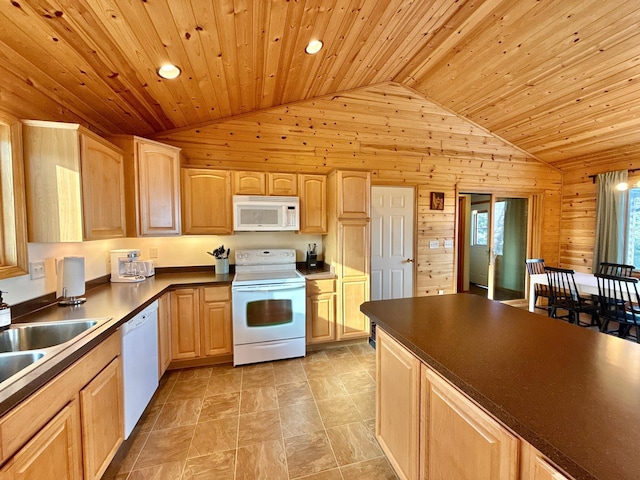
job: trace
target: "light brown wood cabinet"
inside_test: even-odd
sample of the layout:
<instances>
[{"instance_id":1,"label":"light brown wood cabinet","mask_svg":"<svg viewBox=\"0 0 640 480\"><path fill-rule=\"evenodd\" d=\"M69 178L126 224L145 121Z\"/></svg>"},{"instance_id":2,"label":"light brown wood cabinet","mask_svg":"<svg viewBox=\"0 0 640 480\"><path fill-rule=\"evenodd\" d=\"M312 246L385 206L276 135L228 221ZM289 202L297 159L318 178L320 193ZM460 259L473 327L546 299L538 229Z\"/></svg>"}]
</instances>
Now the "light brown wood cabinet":
<instances>
[{"instance_id":1,"label":"light brown wood cabinet","mask_svg":"<svg viewBox=\"0 0 640 480\"><path fill-rule=\"evenodd\" d=\"M306 344L314 344L336 341L336 325L335 318L336 300L335 279L306 280Z\"/></svg>"},{"instance_id":2,"label":"light brown wood cabinet","mask_svg":"<svg viewBox=\"0 0 640 480\"><path fill-rule=\"evenodd\" d=\"M400 478L404 480L417 480L419 472L420 396L420 361L407 350L384 332L380 330L377 335L376 352L378 368L376 374L376 436L381 447Z\"/></svg>"},{"instance_id":3,"label":"light brown wood cabinet","mask_svg":"<svg viewBox=\"0 0 640 480\"><path fill-rule=\"evenodd\" d=\"M172 291L171 296L171 314L172 360L176 361L200 359L222 355L231 354L233 346L231 320L231 294L230 285L183 289Z\"/></svg>"},{"instance_id":4,"label":"light brown wood cabinet","mask_svg":"<svg viewBox=\"0 0 640 480\"><path fill-rule=\"evenodd\" d=\"M370 172L352 171L337 171L335 174L335 180L337 184L337 212L338 218L369 218L370 214L370 192L371 188L370 179Z\"/></svg>"},{"instance_id":5,"label":"light brown wood cabinet","mask_svg":"<svg viewBox=\"0 0 640 480\"><path fill-rule=\"evenodd\" d=\"M126 214L127 236L168 236L181 234L180 189L180 149L158 142L135 136L118 135L108 138L124 150L125 193L127 207Z\"/></svg>"},{"instance_id":6,"label":"light brown wood cabinet","mask_svg":"<svg viewBox=\"0 0 640 480\"><path fill-rule=\"evenodd\" d=\"M26 174L27 210L29 242L74 242L121 237L125 237L125 194L123 152L116 146L78 125L52 122L25 121L23 127L24 158Z\"/></svg>"},{"instance_id":7,"label":"light brown wood cabinet","mask_svg":"<svg viewBox=\"0 0 640 480\"><path fill-rule=\"evenodd\" d=\"M233 195L267 195L266 178L266 172L261 172L233 171Z\"/></svg>"},{"instance_id":8,"label":"light brown wood cabinet","mask_svg":"<svg viewBox=\"0 0 640 480\"><path fill-rule=\"evenodd\" d=\"M77 399L73 399L43 428L18 452L0 469L0 479L4 480L23 479L41 479L52 478L66 480L79 480L83 478L82 465L82 455L80 429L80 413Z\"/></svg>"},{"instance_id":9,"label":"light brown wood cabinet","mask_svg":"<svg viewBox=\"0 0 640 480\"><path fill-rule=\"evenodd\" d=\"M569 476L562 473L560 469L552 465L548 459L532 446L526 442L522 442L521 453L521 473L520 480L570 480Z\"/></svg>"},{"instance_id":10,"label":"light brown wood cabinet","mask_svg":"<svg viewBox=\"0 0 640 480\"><path fill-rule=\"evenodd\" d=\"M181 174L183 233L186 234L227 235L233 233L232 199L231 186L231 173L227 171L187 168L183 168Z\"/></svg>"},{"instance_id":11,"label":"light brown wood cabinet","mask_svg":"<svg viewBox=\"0 0 640 480\"><path fill-rule=\"evenodd\" d=\"M124 417L123 408L123 382L120 358L118 356L80 392L82 427L82 437L84 472L84 479L100 479L123 441L124 435L122 421Z\"/></svg>"},{"instance_id":12,"label":"light brown wood cabinet","mask_svg":"<svg viewBox=\"0 0 640 480\"><path fill-rule=\"evenodd\" d=\"M267 195L280 196L296 196L298 192L297 183L297 175L293 173L267 173Z\"/></svg>"},{"instance_id":13,"label":"light brown wood cabinet","mask_svg":"<svg viewBox=\"0 0 640 480\"><path fill-rule=\"evenodd\" d=\"M172 359L171 356L171 322L170 299L170 293L166 293L159 298L158 309L158 351L159 355L158 370L158 378L160 379L166 371Z\"/></svg>"},{"instance_id":14,"label":"light brown wood cabinet","mask_svg":"<svg viewBox=\"0 0 640 480\"><path fill-rule=\"evenodd\" d=\"M327 234L327 177L322 175L298 174L298 189L300 200L300 233L315 234Z\"/></svg>"}]
</instances>

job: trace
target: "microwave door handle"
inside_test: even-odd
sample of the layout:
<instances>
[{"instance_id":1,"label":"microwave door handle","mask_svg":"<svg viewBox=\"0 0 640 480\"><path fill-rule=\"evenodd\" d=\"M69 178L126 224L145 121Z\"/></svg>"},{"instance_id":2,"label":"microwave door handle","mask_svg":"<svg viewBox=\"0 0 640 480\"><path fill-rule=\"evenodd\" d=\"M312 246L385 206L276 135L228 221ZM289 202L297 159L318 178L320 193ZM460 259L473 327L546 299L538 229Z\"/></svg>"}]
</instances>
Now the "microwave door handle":
<instances>
[{"instance_id":1,"label":"microwave door handle","mask_svg":"<svg viewBox=\"0 0 640 480\"><path fill-rule=\"evenodd\" d=\"M286 221L288 220L287 207L284 205L283 204L281 208L282 210L282 222L281 227L286 227L288 222Z\"/></svg>"},{"instance_id":2,"label":"microwave door handle","mask_svg":"<svg viewBox=\"0 0 640 480\"><path fill-rule=\"evenodd\" d=\"M238 292L249 291L253 292L258 291L275 291L292 290L297 289L304 288L304 285L277 285L271 286L262 285L258 286L250 286L234 287L231 289Z\"/></svg>"}]
</instances>

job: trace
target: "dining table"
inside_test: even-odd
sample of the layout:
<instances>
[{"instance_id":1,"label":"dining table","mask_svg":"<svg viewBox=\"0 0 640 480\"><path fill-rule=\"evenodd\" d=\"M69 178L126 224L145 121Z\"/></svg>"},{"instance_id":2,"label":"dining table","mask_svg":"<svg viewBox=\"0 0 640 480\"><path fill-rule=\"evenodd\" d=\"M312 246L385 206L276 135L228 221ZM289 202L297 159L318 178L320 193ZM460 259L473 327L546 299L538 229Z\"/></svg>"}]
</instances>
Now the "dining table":
<instances>
[{"instance_id":1,"label":"dining table","mask_svg":"<svg viewBox=\"0 0 640 480\"><path fill-rule=\"evenodd\" d=\"M596 277L592 274L579 272L575 272L574 276L576 287L580 293L598 295L598 286ZM529 294L529 311L534 313L535 307L535 284L541 284L548 285L548 279L546 273L541 274L534 274L530 275Z\"/></svg>"}]
</instances>

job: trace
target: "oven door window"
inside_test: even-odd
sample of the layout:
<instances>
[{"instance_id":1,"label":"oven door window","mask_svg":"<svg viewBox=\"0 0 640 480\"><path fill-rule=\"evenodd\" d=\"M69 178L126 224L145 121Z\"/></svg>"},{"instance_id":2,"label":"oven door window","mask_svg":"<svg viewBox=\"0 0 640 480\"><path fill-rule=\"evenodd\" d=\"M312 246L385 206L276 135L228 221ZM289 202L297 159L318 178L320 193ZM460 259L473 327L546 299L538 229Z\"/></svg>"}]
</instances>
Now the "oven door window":
<instances>
[{"instance_id":1,"label":"oven door window","mask_svg":"<svg viewBox=\"0 0 640 480\"><path fill-rule=\"evenodd\" d=\"M266 300L251 301L246 304L246 321L248 327L265 327L285 324L293 322L293 316L292 301L289 299L264 299Z\"/></svg>"}]
</instances>

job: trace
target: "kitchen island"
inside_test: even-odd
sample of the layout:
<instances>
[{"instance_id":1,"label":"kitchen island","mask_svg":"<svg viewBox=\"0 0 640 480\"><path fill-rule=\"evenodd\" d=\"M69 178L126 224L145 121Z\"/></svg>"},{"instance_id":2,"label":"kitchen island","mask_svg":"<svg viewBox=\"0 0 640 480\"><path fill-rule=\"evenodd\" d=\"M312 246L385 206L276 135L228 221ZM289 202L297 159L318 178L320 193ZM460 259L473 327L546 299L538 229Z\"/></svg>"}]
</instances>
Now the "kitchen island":
<instances>
[{"instance_id":1,"label":"kitchen island","mask_svg":"<svg viewBox=\"0 0 640 480\"><path fill-rule=\"evenodd\" d=\"M640 345L469 294L449 295L369 302L361 304L361 310L394 340L413 354L424 365L444 378L522 440L532 446L570 475L577 479L619 480L640 478L640 459L636 453L640 450Z\"/></svg>"}]
</instances>

